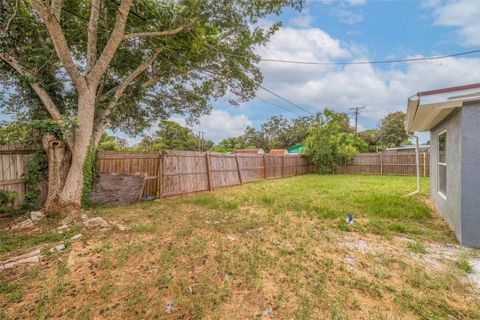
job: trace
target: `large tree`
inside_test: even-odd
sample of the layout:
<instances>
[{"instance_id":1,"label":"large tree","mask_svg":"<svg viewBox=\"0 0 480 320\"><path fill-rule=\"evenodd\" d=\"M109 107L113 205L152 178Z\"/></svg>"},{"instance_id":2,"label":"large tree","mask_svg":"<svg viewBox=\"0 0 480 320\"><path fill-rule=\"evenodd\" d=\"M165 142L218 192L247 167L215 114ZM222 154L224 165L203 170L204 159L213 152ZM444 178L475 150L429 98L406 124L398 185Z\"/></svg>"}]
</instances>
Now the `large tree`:
<instances>
[{"instance_id":1,"label":"large tree","mask_svg":"<svg viewBox=\"0 0 480 320\"><path fill-rule=\"evenodd\" d=\"M283 6L290 5L300 10L304 0L180 0L176 1L134 0L109 1L105 0L0 0L1 7L0 46L0 76L10 109L25 119L39 118L52 119L60 128L43 135L43 145L49 157L49 189L46 210L76 212L80 207L83 185L83 169L88 148L95 148L107 128L117 129L134 134L149 126L153 120L164 119L171 113L185 114L192 119L209 111L209 102L229 92L233 105L252 98L262 78L257 65L258 59L253 50L254 46L265 44L269 37L280 25L276 24L267 28L257 27L257 22L268 15L280 13Z\"/></svg>"},{"instance_id":2,"label":"large tree","mask_svg":"<svg viewBox=\"0 0 480 320\"><path fill-rule=\"evenodd\" d=\"M380 142L384 145L388 147L397 147L404 143L408 143L409 137L405 129L406 118L406 114L400 111L389 113L389 114L383 118L380 124L380 132L381 130L380 138Z\"/></svg>"}]
</instances>

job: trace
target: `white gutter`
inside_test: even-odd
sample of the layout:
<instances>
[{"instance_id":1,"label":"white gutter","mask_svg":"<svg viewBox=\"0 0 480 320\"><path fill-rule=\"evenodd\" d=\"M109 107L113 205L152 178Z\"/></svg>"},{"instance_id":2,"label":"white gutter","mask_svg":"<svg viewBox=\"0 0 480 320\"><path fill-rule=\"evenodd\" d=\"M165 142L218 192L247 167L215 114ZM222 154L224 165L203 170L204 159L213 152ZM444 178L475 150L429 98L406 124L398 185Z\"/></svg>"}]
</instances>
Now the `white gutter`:
<instances>
[{"instance_id":1,"label":"white gutter","mask_svg":"<svg viewBox=\"0 0 480 320\"><path fill-rule=\"evenodd\" d=\"M416 141L416 146L415 150L416 156L416 166L417 184L417 189L413 192L406 195L407 196L411 196L419 193L420 191L420 173L419 154L419 140L418 136L414 135L412 136L415 137Z\"/></svg>"}]
</instances>

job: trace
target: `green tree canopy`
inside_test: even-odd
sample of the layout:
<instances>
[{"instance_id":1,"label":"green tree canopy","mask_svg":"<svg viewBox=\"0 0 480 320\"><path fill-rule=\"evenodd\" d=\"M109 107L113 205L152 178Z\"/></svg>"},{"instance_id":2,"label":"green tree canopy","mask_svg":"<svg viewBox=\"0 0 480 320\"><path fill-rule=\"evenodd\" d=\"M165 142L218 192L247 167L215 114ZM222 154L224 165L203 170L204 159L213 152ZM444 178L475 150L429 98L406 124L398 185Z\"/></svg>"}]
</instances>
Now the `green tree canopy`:
<instances>
[{"instance_id":1,"label":"green tree canopy","mask_svg":"<svg viewBox=\"0 0 480 320\"><path fill-rule=\"evenodd\" d=\"M48 0L28 0L9 1L1 0L0 23L0 95L2 106L24 120L41 119L52 120L59 124L60 131L43 136L42 140L51 161L62 159L62 163L49 166L61 172L50 172L46 210L78 212L84 184L83 173L88 150L96 148L106 129L120 130L133 135L141 133L154 122L167 119L170 114L181 114L192 120L210 111L212 102L229 92L231 104L238 104L253 98L262 78L254 48L266 44L270 37L279 27L279 22L267 27L259 23L261 19L279 14L285 5L300 10L304 0L258 0L254 1L194 0L163 1L141 0Z\"/></svg>"},{"instance_id":2,"label":"green tree canopy","mask_svg":"<svg viewBox=\"0 0 480 320\"><path fill-rule=\"evenodd\" d=\"M104 133L101 138L97 148L98 151L121 151L128 150L127 145L127 141L124 139L114 136L109 135L106 133Z\"/></svg>"},{"instance_id":3,"label":"green tree canopy","mask_svg":"<svg viewBox=\"0 0 480 320\"><path fill-rule=\"evenodd\" d=\"M374 152L381 151L385 148L384 147L381 143L380 139L381 137L381 131L378 129L368 129L358 133L358 136L365 141L368 145L368 151L370 152Z\"/></svg>"},{"instance_id":4,"label":"green tree canopy","mask_svg":"<svg viewBox=\"0 0 480 320\"><path fill-rule=\"evenodd\" d=\"M200 146L204 150L208 150L213 147L213 142L209 140L205 140L200 143L198 136L195 136L189 128L184 127L177 123L172 121L161 121L158 126L159 128L153 136L144 137L138 146L138 149L144 151L182 150L187 151L199 150Z\"/></svg>"},{"instance_id":5,"label":"green tree canopy","mask_svg":"<svg viewBox=\"0 0 480 320\"><path fill-rule=\"evenodd\" d=\"M316 165L317 170L321 173L334 173L337 169L339 165L351 162L354 154L360 152L366 152L369 146L360 138L351 133L353 129L348 126L348 119L345 114L339 113L329 109L326 109L317 115L317 120L311 128L305 142L305 148L304 153L310 156Z\"/></svg>"},{"instance_id":6,"label":"green tree canopy","mask_svg":"<svg viewBox=\"0 0 480 320\"><path fill-rule=\"evenodd\" d=\"M24 126L19 123L0 123L0 145L13 144L23 144L27 141L31 134L31 130L25 126Z\"/></svg>"},{"instance_id":7,"label":"green tree canopy","mask_svg":"<svg viewBox=\"0 0 480 320\"><path fill-rule=\"evenodd\" d=\"M220 141L216 146L212 148L212 151L221 152L231 152L238 149L242 149L246 147L242 138L243 137L230 137L232 138L227 138Z\"/></svg>"},{"instance_id":8,"label":"green tree canopy","mask_svg":"<svg viewBox=\"0 0 480 320\"><path fill-rule=\"evenodd\" d=\"M406 113L399 111L388 114L381 122L380 127L381 132L380 139L382 144L388 147L397 147L404 143L408 143L409 137L405 129L406 117Z\"/></svg>"}]
</instances>

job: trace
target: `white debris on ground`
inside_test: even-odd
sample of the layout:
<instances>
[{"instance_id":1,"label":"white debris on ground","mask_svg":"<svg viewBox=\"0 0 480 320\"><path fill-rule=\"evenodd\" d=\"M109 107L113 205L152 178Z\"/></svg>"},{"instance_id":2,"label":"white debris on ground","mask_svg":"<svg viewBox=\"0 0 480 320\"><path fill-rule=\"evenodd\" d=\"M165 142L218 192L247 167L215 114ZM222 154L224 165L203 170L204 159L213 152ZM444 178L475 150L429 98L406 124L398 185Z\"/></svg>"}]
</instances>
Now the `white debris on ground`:
<instances>
[{"instance_id":1,"label":"white debris on ground","mask_svg":"<svg viewBox=\"0 0 480 320\"><path fill-rule=\"evenodd\" d=\"M262 311L261 316L263 318L268 318L273 312L273 308L269 307L266 308Z\"/></svg>"},{"instance_id":2,"label":"white debris on ground","mask_svg":"<svg viewBox=\"0 0 480 320\"><path fill-rule=\"evenodd\" d=\"M99 217L94 217L96 218L92 218L84 220L83 223L87 228L98 228L96 227L104 228L108 228L109 225L103 218Z\"/></svg>"},{"instance_id":3,"label":"white debris on ground","mask_svg":"<svg viewBox=\"0 0 480 320\"><path fill-rule=\"evenodd\" d=\"M77 234L73 236L69 239L72 241L79 239L82 237L82 234Z\"/></svg>"},{"instance_id":4,"label":"white debris on ground","mask_svg":"<svg viewBox=\"0 0 480 320\"><path fill-rule=\"evenodd\" d=\"M357 250L368 253L379 253L385 250L377 243L371 243L352 235L348 235L350 236L346 236L342 239L338 239L338 243L343 246L350 250Z\"/></svg>"},{"instance_id":5,"label":"white debris on ground","mask_svg":"<svg viewBox=\"0 0 480 320\"><path fill-rule=\"evenodd\" d=\"M470 264L472 268L472 272L471 273L467 275L467 280L475 287L480 291L480 258L474 258L469 261Z\"/></svg>"},{"instance_id":6,"label":"white debris on ground","mask_svg":"<svg viewBox=\"0 0 480 320\"><path fill-rule=\"evenodd\" d=\"M65 245L62 241L60 244L48 250L49 253L54 253L62 250L65 249Z\"/></svg>"},{"instance_id":7,"label":"white debris on ground","mask_svg":"<svg viewBox=\"0 0 480 320\"><path fill-rule=\"evenodd\" d=\"M440 243L436 242L424 244L426 253L416 253L407 249L407 245L417 241L404 237L394 237L393 244L380 237L367 241L353 234L336 239L339 244L352 252L344 256L343 260L347 265L348 271L353 271L356 263L355 251L371 254L381 254L387 252L391 253L396 252L399 256L414 260L428 268L439 271L443 271L447 269L461 257L469 256L470 249L462 247L459 245ZM467 281L480 291L480 258L471 258L467 259L472 267L472 272L466 276ZM398 245L399 243L404 245Z\"/></svg>"},{"instance_id":8,"label":"white debris on ground","mask_svg":"<svg viewBox=\"0 0 480 320\"><path fill-rule=\"evenodd\" d=\"M232 235L228 235L227 238L228 239L231 241L235 241L236 239L236 237Z\"/></svg>"},{"instance_id":9,"label":"white debris on ground","mask_svg":"<svg viewBox=\"0 0 480 320\"><path fill-rule=\"evenodd\" d=\"M164 310L166 314L169 314L173 312L174 310L173 304L173 300L171 299L167 301L167 304L165 310Z\"/></svg>"},{"instance_id":10,"label":"white debris on ground","mask_svg":"<svg viewBox=\"0 0 480 320\"><path fill-rule=\"evenodd\" d=\"M356 263L356 259L355 256L348 254L344 256L344 260L347 265L348 272L349 271L353 271Z\"/></svg>"},{"instance_id":11,"label":"white debris on ground","mask_svg":"<svg viewBox=\"0 0 480 320\"><path fill-rule=\"evenodd\" d=\"M40 245L35 249L27 253L8 259L4 261L0 262L0 270L9 269L21 265L32 264L39 263L43 257L49 254L55 253L63 250L67 247L63 241L58 244L50 249L45 245ZM69 239L72 241L77 240L81 238L82 234L77 234Z\"/></svg>"},{"instance_id":12,"label":"white debris on ground","mask_svg":"<svg viewBox=\"0 0 480 320\"><path fill-rule=\"evenodd\" d=\"M39 211L34 211L30 212L30 218L32 221L33 222L37 222L44 218L45 216L43 212Z\"/></svg>"},{"instance_id":13,"label":"white debris on ground","mask_svg":"<svg viewBox=\"0 0 480 320\"><path fill-rule=\"evenodd\" d=\"M113 225L119 229L121 231L125 231L129 229L124 225L118 222L114 221L109 221L109 223Z\"/></svg>"},{"instance_id":14,"label":"white debris on ground","mask_svg":"<svg viewBox=\"0 0 480 320\"><path fill-rule=\"evenodd\" d=\"M29 229L34 228L34 225L31 219L29 218L27 219L22 221L18 223L17 223L11 227L10 228L9 230L16 231Z\"/></svg>"},{"instance_id":15,"label":"white debris on ground","mask_svg":"<svg viewBox=\"0 0 480 320\"><path fill-rule=\"evenodd\" d=\"M14 257L2 262L0 262L0 270L5 269L9 269L14 267L18 265L27 264L37 263L40 262L40 256L41 250L37 249L30 252Z\"/></svg>"},{"instance_id":16,"label":"white debris on ground","mask_svg":"<svg viewBox=\"0 0 480 320\"><path fill-rule=\"evenodd\" d=\"M61 234L69 230L69 226L67 225L62 225L56 228L58 234L59 233Z\"/></svg>"}]
</instances>

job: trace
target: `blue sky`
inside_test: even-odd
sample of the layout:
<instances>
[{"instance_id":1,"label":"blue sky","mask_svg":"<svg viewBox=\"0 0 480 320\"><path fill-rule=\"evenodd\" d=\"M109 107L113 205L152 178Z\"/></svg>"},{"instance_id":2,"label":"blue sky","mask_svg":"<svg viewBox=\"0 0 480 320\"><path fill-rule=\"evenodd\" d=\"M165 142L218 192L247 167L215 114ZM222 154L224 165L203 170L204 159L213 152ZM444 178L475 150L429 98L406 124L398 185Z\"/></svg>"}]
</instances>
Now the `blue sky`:
<instances>
[{"instance_id":1,"label":"blue sky","mask_svg":"<svg viewBox=\"0 0 480 320\"><path fill-rule=\"evenodd\" d=\"M262 58L309 61L351 61L392 59L438 55L480 49L480 1L464 0L386 1L352 0L308 0L302 12L287 9L280 17L270 17L261 21L260 25L267 25L280 20L284 25L272 38L267 46L255 49ZM314 113L327 107L344 112L352 107L365 106L359 118L360 129L376 128L382 117L395 110L405 111L407 97L419 91L464 84L480 82L480 54L466 56L405 64L399 63L382 65L328 66L296 65L262 61L260 65L264 75L264 86ZM294 113L307 114L259 88L257 94L262 100L281 105L290 112L257 99L235 108L227 103L228 97L215 101L211 115L202 117L199 124L191 127L195 131L205 131L205 137L217 142L223 138L241 135L246 126L258 126L272 115L282 115L288 118L297 117ZM174 120L184 124L182 117L174 116ZM128 138L133 143L140 138ZM6 119L6 115L0 115L0 119Z\"/></svg>"},{"instance_id":2,"label":"blue sky","mask_svg":"<svg viewBox=\"0 0 480 320\"><path fill-rule=\"evenodd\" d=\"M258 48L257 52L264 58L311 61L345 61L376 60L439 55L472 50L480 48L480 25L478 17L480 13L480 1L370 1L358 0L340 1L308 1L302 13L287 9L281 17L272 17L261 22L265 24L280 20L284 27L272 38L267 48ZM330 107L338 111L348 111L349 107L366 106L359 119L361 128L375 128L383 116L395 110L405 111L407 97L419 91L476 82L480 81L480 54L442 60L401 64L334 67L289 65L262 61L261 66L265 78L263 85L293 102L314 112ZM193 126L194 130L207 131L206 136L217 141L224 136L232 136L240 134L246 125L257 126L272 115L282 115L288 118L296 117L291 113L258 100L254 100L237 108L231 107L224 101L215 102L212 115L202 118L199 126ZM279 104L301 114L306 114L259 88L258 96L267 101Z\"/></svg>"}]
</instances>

